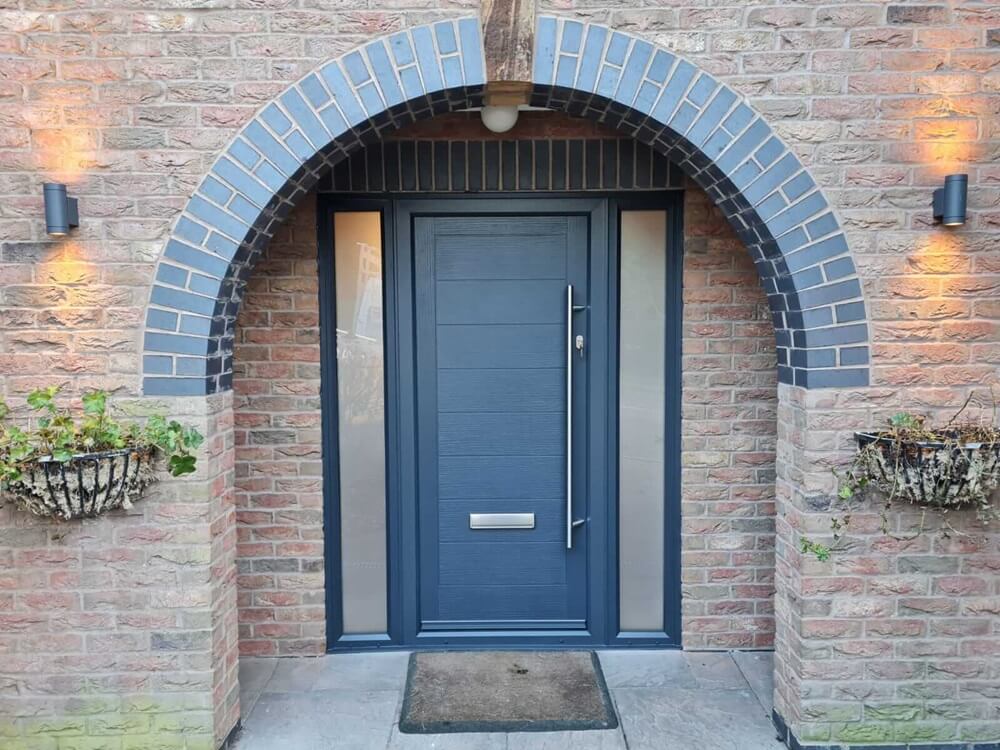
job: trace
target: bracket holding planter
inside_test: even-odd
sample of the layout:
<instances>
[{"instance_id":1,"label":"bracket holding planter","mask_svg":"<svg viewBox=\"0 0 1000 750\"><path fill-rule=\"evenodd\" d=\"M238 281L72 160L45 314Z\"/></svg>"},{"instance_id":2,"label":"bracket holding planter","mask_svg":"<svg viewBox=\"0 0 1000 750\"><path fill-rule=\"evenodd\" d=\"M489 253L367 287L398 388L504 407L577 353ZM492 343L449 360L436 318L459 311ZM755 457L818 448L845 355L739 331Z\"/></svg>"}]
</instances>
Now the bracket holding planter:
<instances>
[{"instance_id":1,"label":"bracket holding planter","mask_svg":"<svg viewBox=\"0 0 1000 750\"><path fill-rule=\"evenodd\" d=\"M67 461L58 461L50 457L40 458L32 462L22 471L20 479L8 482L6 489L18 506L36 515L68 520L96 517L102 513L120 508L129 509L155 477L152 465L153 448L126 448L95 453L74 455Z\"/></svg>"},{"instance_id":2,"label":"bracket holding planter","mask_svg":"<svg viewBox=\"0 0 1000 750\"><path fill-rule=\"evenodd\" d=\"M19 507L36 515L65 520L91 518L112 510L131 507L157 475L153 465L155 455L162 452L173 477L196 471L196 451L204 439L197 430L157 415L151 416L144 424L120 423L107 411L107 394L100 390L82 394L82 413L59 407L55 400L60 388L51 386L33 391L27 398L27 406L35 412L26 430L6 421L11 410L0 400L0 493Z\"/></svg>"}]
</instances>

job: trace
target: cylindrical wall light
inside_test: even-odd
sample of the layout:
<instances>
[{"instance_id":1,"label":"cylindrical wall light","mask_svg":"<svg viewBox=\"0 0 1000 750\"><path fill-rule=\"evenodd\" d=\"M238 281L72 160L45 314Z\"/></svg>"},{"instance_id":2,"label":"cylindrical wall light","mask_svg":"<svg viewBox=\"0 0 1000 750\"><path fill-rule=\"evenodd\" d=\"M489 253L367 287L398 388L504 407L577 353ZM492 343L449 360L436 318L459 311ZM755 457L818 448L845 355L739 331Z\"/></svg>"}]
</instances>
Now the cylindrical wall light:
<instances>
[{"instance_id":1,"label":"cylindrical wall light","mask_svg":"<svg viewBox=\"0 0 1000 750\"><path fill-rule=\"evenodd\" d=\"M43 189L46 230L48 234L55 236L65 236L70 230L79 226L78 205L77 199L68 197L66 184L56 183L43 183Z\"/></svg>"},{"instance_id":2,"label":"cylindrical wall light","mask_svg":"<svg viewBox=\"0 0 1000 750\"><path fill-rule=\"evenodd\" d=\"M966 221L968 176L964 173L945 176L944 187L934 191L933 198L933 206L934 220L946 226L962 226Z\"/></svg>"}]
</instances>

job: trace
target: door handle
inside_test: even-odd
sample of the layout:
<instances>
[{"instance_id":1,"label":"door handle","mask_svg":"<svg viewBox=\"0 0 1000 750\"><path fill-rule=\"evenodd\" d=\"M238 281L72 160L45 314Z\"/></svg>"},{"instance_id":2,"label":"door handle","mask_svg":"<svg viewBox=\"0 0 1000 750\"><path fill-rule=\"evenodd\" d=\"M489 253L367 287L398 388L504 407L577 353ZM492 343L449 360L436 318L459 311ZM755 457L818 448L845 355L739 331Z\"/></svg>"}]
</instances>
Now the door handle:
<instances>
[{"instance_id":1,"label":"door handle","mask_svg":"<svg viewBox=\"0 0 1000 750\"><path fill-rule=\"evenodd\" d=\"M573 528L583 524L583 520L573 520L573 376L574 352L579 351L580 356L583 356L584 341L582 336L573 336L573 313L587 308L583 306L574 306L572 285L567 285L566 316L566 459L566 548L570 551L573 547Z\"/></svg>"}]
</instances>

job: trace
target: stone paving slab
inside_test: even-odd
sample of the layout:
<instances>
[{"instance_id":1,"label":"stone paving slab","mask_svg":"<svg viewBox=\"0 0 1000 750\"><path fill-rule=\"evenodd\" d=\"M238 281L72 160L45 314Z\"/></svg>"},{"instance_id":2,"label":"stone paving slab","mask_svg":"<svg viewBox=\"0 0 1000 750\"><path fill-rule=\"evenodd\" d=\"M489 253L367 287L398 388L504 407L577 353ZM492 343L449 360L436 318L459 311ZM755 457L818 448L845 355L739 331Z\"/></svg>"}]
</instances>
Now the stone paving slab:
<instances>
[{"instance_id":1,"label":"stone paving slab","mask_svg":"<svg viewBox=\"0 0 1000 750\"><path fill-rule=\"evenodd\" d=\"M659 750L678 748L702 748L714 750L778 750L785 747L776 740L769 718L774 660L769 652L605 651L597 652L622 725L617 730L568 732L417 735L399 733L398 724L409 653L403 651L328 655L320 658L242 659L240 665L243 729L232 750Z\"/></svg>"},{"instance_id":2,"label":"stone paving slab","mask_svg":"<svg viewBox=\"0 0 1000 750\"><path fill-rule=\"evenodd\" d=\"M773 707L774 675L773 652L732 652L733 658L761 705L766 715L770 717Z\"/></svg>"},{"instance_id":3,"label":"stone paving slab","mask_svg":"<svg viewBox=\"0 0 1000 750\"><path fill-rule=\"evenodd\" d=\"M663 688L621 688L613 692L629 750L663 750L667 748L710 748L714 750L784 750L784 745L778 741L773 727L750 690Z\"/></svg>"}]
</instances>

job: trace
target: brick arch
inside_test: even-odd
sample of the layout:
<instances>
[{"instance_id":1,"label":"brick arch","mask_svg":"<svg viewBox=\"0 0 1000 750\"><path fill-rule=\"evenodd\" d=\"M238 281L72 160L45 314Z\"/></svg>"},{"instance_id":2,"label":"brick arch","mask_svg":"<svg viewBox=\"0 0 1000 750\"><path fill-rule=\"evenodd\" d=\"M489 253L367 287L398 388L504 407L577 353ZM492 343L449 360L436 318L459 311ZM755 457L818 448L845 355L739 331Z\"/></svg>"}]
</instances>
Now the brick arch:
<instances>
[{"instance_id":1,"label":"brick arch","mask_svg":"<svg viewBox=\"0 0 1000 750\"><path fill-rule=\"evenodd\" d=\"M866 385L868 381L867 317L856 268L834 212L801 162L742 97L690 62L643 39L598 25L541 15L536 32L531 98L534 105L603 121L656 148L678 163L719 205L753 256L770 303L776 335L780 381L810 388ZM189 201L172 232L157 267L145 323L143 369L146 395L201 395L231 388L233 331L245 281L279 223L331 165L384 132L446 111L481 105L486 82L483 47L478 19L466 18L416 27L373 41L311 72L263 108L234 138Z\"/></svg>"}]
</instances>

